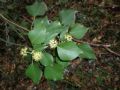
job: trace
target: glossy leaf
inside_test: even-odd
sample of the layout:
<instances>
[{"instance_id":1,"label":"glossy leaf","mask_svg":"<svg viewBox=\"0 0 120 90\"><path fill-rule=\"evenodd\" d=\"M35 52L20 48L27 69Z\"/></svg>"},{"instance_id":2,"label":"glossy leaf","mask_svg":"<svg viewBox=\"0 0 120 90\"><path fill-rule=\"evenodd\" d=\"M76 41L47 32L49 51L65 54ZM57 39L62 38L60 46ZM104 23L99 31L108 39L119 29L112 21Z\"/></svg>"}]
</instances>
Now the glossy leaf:
<instances>
[{"instance_id":1,"label":"glossy leaf","mask_svg":"<svg viewBox=\"0 0 120 90\"><path fill-rule=\"evenodd\" d=\"M49 80L54 80L54 81L63 79L64 69L60 64L54 64L53 66L49 66L45 67L45 72L44 70L45 77Z\"/></svg>"},{"instance_id":2,"label":"glossy leaf","mask_svg":"<svg viewBox=\"0 0 120 90\"><path fill-rule=\"evenodd\" d=\"M68 32L69 27L64 27L64 32L63 30L60 34L60 40L64 40L63 41L65 40L65 36Z\"/></svg>"},{"instance_id":3,"label":"glossy leaf","mask_svg":"<svg viewBox=\"0 0 120 90\"><path fill-rule=\"evenodd\" d=\"M45 26L41 23L39 26L39 28L37 27L38 28L34 27L36 28L32 30L28 33L28 36L31 42L33 47L37 45L39 45L45 41L46 35L46 30Z\"/></svg>"},{"instance_id":4,"label":"glossy leaf","mask_svg":"<svg viewBox=\"0 0 120 90\"><path fill-rule=\"evenodd\" d=\"M80 43L79 48L84 52L80 54L81 59L82 58L95 59L96 59L96 58L95 54L93 50L88 44L84 43L82 44L81 45Z\"/></svg>"},{"instance_id":5,"label":"glossy leaf","mask_svg":"<svg viewBox=\"0 0 120 90\"><path fill-rule=\"evenodd\" d=\"M69 62L64 62L66 61L61 60L58 58L56 58L56 63L62 65L63 68L66 68L69 64Z\"/></svg>"},{"instance_id":6,"label":"glossy leaf","mask_svg":"<svg viewBox=\"0 0 120 90\"><path fill-rule=\"evenodd\" d=\"M41 64L45 66L48 66L53 65L53 56L51 54L47 53L43 53L43 57L41 61L40 59Z\"/></svg>"},{"instance_id":7,"label":"glossy leaf","mask_svg":"<svg viewBox=\"0 0 120 90\"><path fill-rule=\"evenodd\" d=\"M71 25L75 23L75 15L76 11L71 9L69 10L63 10L59 13L60 19L62 23L62 24L67 25Z\"/></svg>"},{"instance_id":8,"label":"glossy leaf","mask_svg":"<svg viewBox=\"0 0 120 90\"><path fill-rule=\"evenodd\" d=\"M79 56L80 52L81 54L82 52L77 46L74 42L63 42L65 43L61 43L57 48L58 55L60 58L61 59L67 61L72 60Z\"/></svg>"},{"instance_id":9,"label":"glossy leaf","mask_svg":"<svg viewBox=\"0 0 120 90\"><path fill-rule=\"evenodd\" d=\"M47 7L45 3L43 2L39 2L37 1L31 5L27 6L26 8L28 12L31 16L44 15L47 10Z\"/></svg>"},{"instance_id":10,"label":"glossy leaf","mask_svg":"<svg viewBox=\"0 0 120 90\"><path fill-rule=\"evenodd\" d=\"M46 37L46 42L48 42L52 39L56 37L59 33L65 30L66 29L62 26L61 25L59 21L55 21L51 23L50 23L48 27L47 28L47 36L49 37Z\"/></svg>"},{"instance_id":11,"label":"glossy leaf","mask_svg":"<svg viewBox=\"0 0 120 90\"><path fill-rule=\"evenodd\" d=\"M39 84L39 82L42 76L42 72L37 64L30 64L26 70L26 76L28 76L31 80L32 78L32 80L35 84Z\"/></svg>"},{"instance_id":12,"label":"glossy leaf","mask_svg":"<svg viewBox=\"0 0 120 90\"><path fill-rule=\"evenodd\" d=\"M78 39L81 39L85 34L88 30L89 29L84 26L80 24L75 24L71 29L70 34L73 36Z\"/></svg>"},{"instance_id":13,"label":"glossy leaf","mask_svg":"<svg viewBox=\"0 0 120 90\"><path fill-rule=\"evenodd\" d=\"M44 50L44 46L45 48L44 44L38 45L40 44L37 45L36 43L34 46L33 44L33 49L36 51L40 51Z\"/></svg>"},{"instance_id":14,"label":"glossy leaf","mask_svg":"<svg viewBox=\"0 0 120 90\"><path fill-rule=\"evenodd\" d=\"M43 18L38 18L34 20L33 24L35 28L39 28L40 25L41 27L41 23L44 24L45 27L47 27L50 23L47 17Z\"/></svg>"},{"instance_id":15,"label":"glossy leaf","mask_svg":"<svg viewBox=\"0 0 120 90\"><path fill-rule=\"evenodd\" d=\"M48 29L47 31L51 34L55 33L60 32L59 28L61 27L61 23L58 21L53 21L55 22L50 22L52 23L48 26L47 30Z\"/></svg>"}]
</instances>

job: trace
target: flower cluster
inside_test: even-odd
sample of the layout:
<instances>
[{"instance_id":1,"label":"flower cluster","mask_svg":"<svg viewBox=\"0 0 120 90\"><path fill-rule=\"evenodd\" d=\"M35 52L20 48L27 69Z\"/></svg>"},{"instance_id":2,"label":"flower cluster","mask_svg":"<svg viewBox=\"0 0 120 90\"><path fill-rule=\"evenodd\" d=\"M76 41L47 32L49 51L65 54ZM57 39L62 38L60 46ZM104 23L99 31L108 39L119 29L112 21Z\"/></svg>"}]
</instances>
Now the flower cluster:
<instances>
[{"instance_id":1,"label":"flower cluster","mask_svg":"<svg viewBox=\"0 0 120 90\"><path fill-rule=\"evenodd\" d=\"M32 54L32 58L36 61L38 61L42 59L42 53L37 51L34 51L33 49Z\"/></svg>"},{"instance_id":2,"label":"flower cluster","mask_svg":"<svg viewBox=\"0 0 120 90\"><path fill-rule=\"evenodd\" d=\"M71 35L67 34L66 33L65 38L67 41L72 41L73 37Z\"/></svg>"},{"instance_id":3,"label":"flower cluster","mask_svg":"<svg viewBox=\"0 0 120 90\"><path fill-rule=\"evenodd\" d=\"M28 53L32 54L32 58L36 61L38 61L42 59L42 52L39 52L34 50L31 52L26 51L29 49L26 47L25 47L21 49L20 54L25 57L25 55L26 57Z\"/></svg>"},{"instance_id":4,"label":"flower cluster","mask_svg":"<svg viewBox=\"0 0 120 90\"><path fill-rule=\"evenodd\" d=\"M20 54L23 56L27 56L27 52L28 48L26 47L25 47L21 49Z\"/></svg>"},{"instance_id":5,"label":"flower cluster","mask_svg":"<svg viewBox=\"0 0 120 90\"><path fill-rule=\"evenodd\" d=\"M51 48L56 48L58 44L57 40L53 39L52 40L51 39L49 43L50 47Z\"/></svg>"}]
</instances>

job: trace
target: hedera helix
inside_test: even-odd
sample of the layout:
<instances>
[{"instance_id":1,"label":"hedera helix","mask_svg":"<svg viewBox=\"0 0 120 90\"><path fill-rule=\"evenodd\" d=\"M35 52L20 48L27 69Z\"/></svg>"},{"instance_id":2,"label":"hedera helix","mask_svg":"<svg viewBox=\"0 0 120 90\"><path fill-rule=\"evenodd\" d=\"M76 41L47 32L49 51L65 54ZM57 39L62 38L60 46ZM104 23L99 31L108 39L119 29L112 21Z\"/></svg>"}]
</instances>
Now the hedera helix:
<instances>
[{"instance_id":1,"label":"hedera helix","mask_svg":"<svg viewBox=\"0 0 120 90\"><path fill-rule=\"evenodd\" d=\"M64 72L67 67L68 66L70 61L76 58L81 58L94 59L96 58L94 53L92 49L87 43L82 43L78 44L72 40L75 38L76 39L82 39L85 34L88 30L89 29L79 23L75 23L75 17L76 11L71 9L64 9L60 11L59 15L59 19L55 21L49 21L47 17L41 18L35 18L32 25L34 27L28 32L28 36L32 46L31 48L27 47L22 48L21 51L21 55L23 55L25 57L29 55L32 57L31 62L31 63L27 68L25 74L26 72L26 76L30 78L36 84L38 84L42 76L43 76L48 80L60 80L64 79ZM44 15L47 10L48 10L46 4L43 2L36 2L26 7L27 12L33 17L38 17L36 16ZM41 66L45 66L43 67L41 69Z\"/></svg>"}]
</instances>

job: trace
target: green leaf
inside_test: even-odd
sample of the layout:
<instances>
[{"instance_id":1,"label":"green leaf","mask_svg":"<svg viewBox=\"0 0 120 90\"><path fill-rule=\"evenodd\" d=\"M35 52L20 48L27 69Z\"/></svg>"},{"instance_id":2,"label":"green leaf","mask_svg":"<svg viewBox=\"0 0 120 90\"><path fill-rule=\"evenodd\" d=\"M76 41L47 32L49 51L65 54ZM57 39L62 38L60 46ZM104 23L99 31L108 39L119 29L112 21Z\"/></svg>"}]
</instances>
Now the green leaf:
<instances>
[{"instance_id":1,"label":"green leaf","mask_svg":"<svg viewBox=\"0 0 120 90\"><path fill-rule=\"evenodd\" d=\"M88 30L89 29L80 24L75 24L71 29L70 34L76 38L79 39L81 39L85 34Z\"/></svg>"},{"instance_id":2,"label":"green leaf","mask_svg":"<svg viewBox=\"0 0 120 90\"><path fill-rule=\"evenodd\" d=\"M96 58L95 54L93 50L88 44L84 43L82 44L81 45L80 43L79 48L84 52L80 54L81 59L82 58L95 59L96 59Z\"/></svg>"},{"instance_id":3,"label":"green leaf","mask_svg":"<svg viewBox=\"0 0 120 90\"><path fill-rule=\"evenodd\" d=\"M65 36L68 32L69 27L64 27L64 29L60 34L60 39L61 41L64 40L62 41L66 40L65 37Z\"/></svg>"},{"instance_id":4,"label":"green leaf","mask_svg":"<svg viewBox=\"0 0 120 90\"><path fill-rule=\"evenodd\" d=\"M34 20L33 24L35 28L39 28L39 25L40 27L42 22L46 27L50 24L48 18L46 17L44 18L38 18Z\"/></svg>"},{"instance_id":5,"label":"green leaf","mask_svg":"<svg viewBox=\"0 0 120 90\"><path fill-rule=\"evenodd\" d=\"M45 66L48 66L53 65L53 56L51 54L47 53L43 53L43 57L41 61L40 59L41 64Z\"/></svg>"},{"instance_id":6,"label":"green leaf","mask_svg":"<svg viewBox=\"0 0 120 90\"><path fill-rule=\"evenodd\" d=\"M81 54L82 52L77 46L74 42L63 42L65 43L61 43L57 48L57 51L60 58L61 59L67 61L72 60L79 56L80 52Z\"/></svg>"},{"instance_id":7,"label":"green leaf","mask_svg":"<svg viewBox=\"0 0 120 90\"><path fill-rule=\"evenodd\" d=\"M59 21L55 21L51 23L50 23L48 27L47 28L47 36L49 37L46 37L46 42L48 42L52 39L56 37L59 33L65 30L66 29L62 26L61 25Z\"/></svg>"},{"instance_id":8,"label":"green leaf","mask_svg":"<svg viewBox=\"0 0 120 90\"><path fill-rule=\"evenodd\" d=\"M37 27L36 29L36 27L31 31L28 33L28 36L31 42L33 47L37 46L44 42L46 37L46 30L45 26L41 23L40 25L39 23L39 28Z\"/></svg>"},{"instance_id":9,"label":"green leaf","mask_svg":"<svg viewBox=\"0 0 120 90\"><path fill-rule=\"evenodd\" d=\"M27 6L26 8L28 12L31 16L44 15L47 10L47 7L45 3L43 2L39 2L37 1L31 5Z\"/></svg>"},{"instance_id":10,"label":"green leaf","mask_svg":"<svg viewBox=\"0 0 120 90\"><path fill-rule=\"evenodd\" d=\"M54 64L53 66L49 66L45 67L45 72L44 70L45 77L49 80L54 80L54 81L63 79L64 69L60 64Z\"/></svg>"},{"instance_id":11,"label":"green leaf","mask_svg":"<svg viewBox=\"0 0 120 90\"><path fill-rule=\"evenodd\" d=\"M37 64L32 64L34 63L30 64L26 70L26 76L30 78L31 80L32 78L32 80L35 84L39 84L39 82L42 76L42 72Z\"/></svg>"},{"instance_id":12,"label":"green leaf","mask_svg":"<svg viewBox=\"0 0 120 90\"><path fill-rule=\"evenodd\" d=\"M33 44L33 49L36 51L40 51L44 50L45 45L44 44L38 45L40 44L37 45L36 43L34 46Z\"/></svg>"},{"instance_id":13,"label":"green leaf","mask_svg":"<svg viewBox=\"0 0 120 90\"><path fill-rule=\"evenodd\" d=\"M61 60L58 58L56 58L56 63L62 65L63 68L66 68L69 64L69 62L65 62Z\"/></svg>"},{"instance_id":14,"label":"green leaf","mask_svg":"<svg viewBox=\"0 0 120 90\"><path fill-rule=\"evenodd\" d=\"M75 15L76 11L71 9L67 10L64 10L60 11L59 15L60 17L60 21L61 19L62 24L67 25L71 25L75 23Z\"/></svg>"},{"instance_id":15,"label":"green leaf","mask_svg":"<svg viewBox=\"0 0 120 90\"><path fill-rule=\"evenodd\" d=\"M60 31L60 29L58 29L62 26L61 25L59 21L54 21L53 23L52 21L48 27L48 30L47 31L51 34L55 33L59 33Z\"/></svg>"}]
</instances>

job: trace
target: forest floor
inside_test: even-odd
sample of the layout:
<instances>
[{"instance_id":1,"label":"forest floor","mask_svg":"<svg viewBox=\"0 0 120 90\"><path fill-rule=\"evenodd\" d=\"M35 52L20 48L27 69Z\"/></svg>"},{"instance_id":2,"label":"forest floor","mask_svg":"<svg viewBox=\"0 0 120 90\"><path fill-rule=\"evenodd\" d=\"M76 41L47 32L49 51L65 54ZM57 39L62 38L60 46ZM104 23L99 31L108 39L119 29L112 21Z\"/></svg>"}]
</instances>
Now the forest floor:
<instances>
[{"instance_id":1,"label":"forest floor","mask_svg":"<svg viewBox=\"0 0 120 90\"><path fill-rule=\"evenodd\" d=\"M50 11L46 13L46 14L50 20L55 20L57 16L59 11L63 8L71 8L79 11L76 15L77 18L76 21L90 28L89 32L87 33L83 39L86 42L90 43L90 44L93 48L96 54L97 58L96 60L82 60L81 62L73 61L70 67L68 67L69 72L67 77L63 80L59 81L48 81L43 77L39 85L34 85L31 80L26 77L24 73L25 69L28 64L28 62L21 57L19 53L20 53L20 48L17 44L22 44L28 44L28 40L26 36L24 38L23 36L18 34L20 32L15 32L15 28L6 23L3 19L0 18L0 90L54 90L120 90L120 4L119 0L68 0L70 1L64 4L56 4L57 0L44 0L49 7L53 7ZM26 24L31 23L31 17L26 13L25 6L34 2L34 0L7 0L9 1L0 0L0 13L4 13L9 19L18 23L22 24L22 20L26 22ZM8 39L12 42L17 43L13 45L9 43L3 41L8 40ZM18 31L20 31L19 28Z\"/></svg>"}]
</instances>

